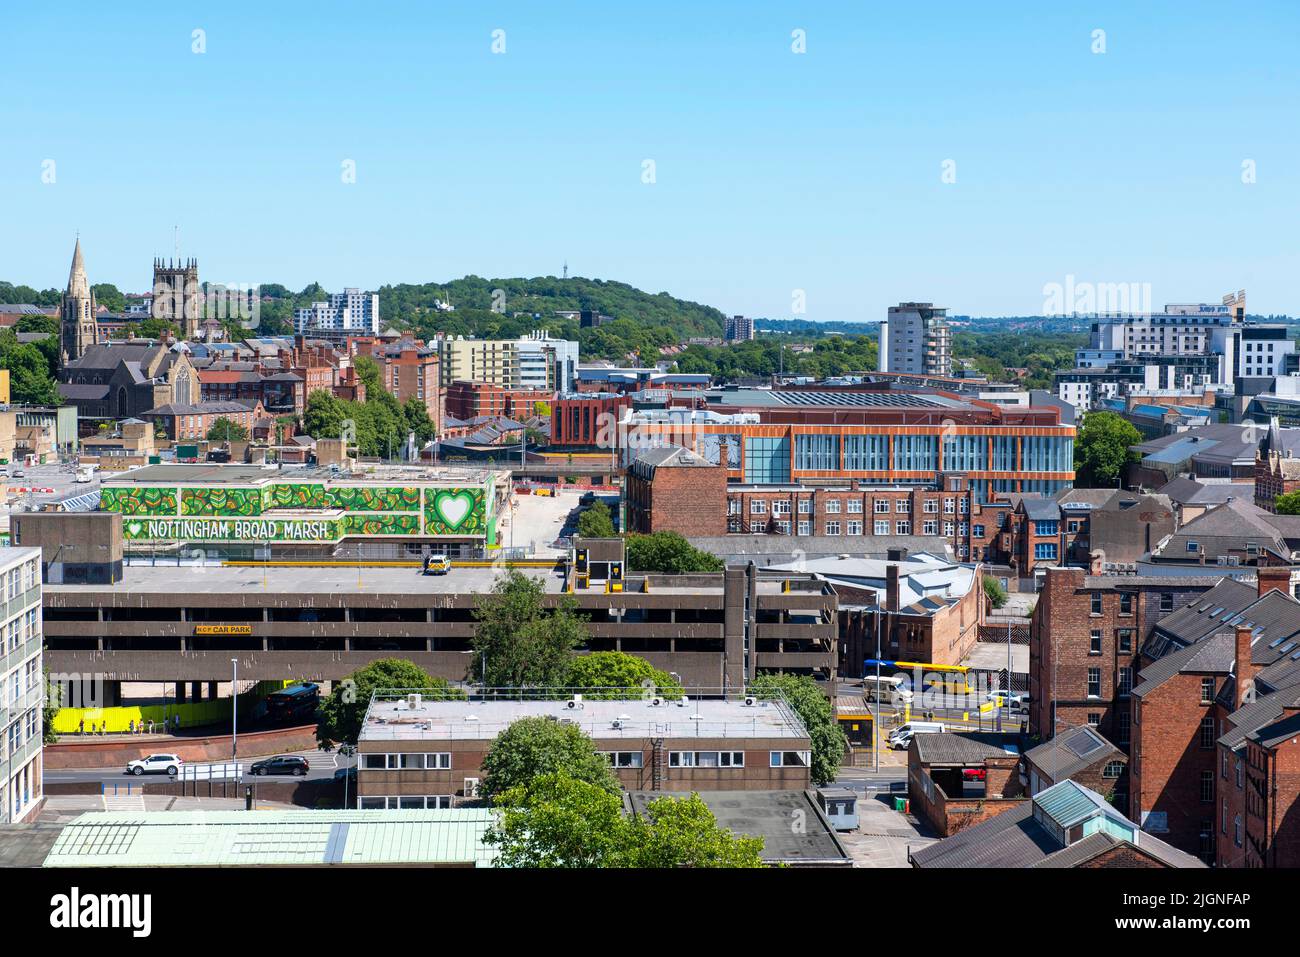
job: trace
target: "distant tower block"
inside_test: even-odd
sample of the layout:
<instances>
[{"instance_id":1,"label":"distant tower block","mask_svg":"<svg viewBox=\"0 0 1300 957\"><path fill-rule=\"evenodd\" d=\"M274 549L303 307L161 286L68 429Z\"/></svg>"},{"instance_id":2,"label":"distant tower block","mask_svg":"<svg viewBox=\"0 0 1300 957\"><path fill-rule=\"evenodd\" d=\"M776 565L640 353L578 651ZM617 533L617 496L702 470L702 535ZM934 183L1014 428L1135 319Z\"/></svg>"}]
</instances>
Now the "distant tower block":
<instances>
[{"instance_id":1,"label":"distant tower block","mask_svg":"<svg viewBox=\"0 0 1300 957\"><path fill-rule=\"evenodd\" d=\"M198 274L197 260L170 260L155 259L153 270L153 292L152 313L153 317L169 322L177 327L180 338L190 340L198 338L202 316L202 300Z\"/></svg>"}]
</instances>

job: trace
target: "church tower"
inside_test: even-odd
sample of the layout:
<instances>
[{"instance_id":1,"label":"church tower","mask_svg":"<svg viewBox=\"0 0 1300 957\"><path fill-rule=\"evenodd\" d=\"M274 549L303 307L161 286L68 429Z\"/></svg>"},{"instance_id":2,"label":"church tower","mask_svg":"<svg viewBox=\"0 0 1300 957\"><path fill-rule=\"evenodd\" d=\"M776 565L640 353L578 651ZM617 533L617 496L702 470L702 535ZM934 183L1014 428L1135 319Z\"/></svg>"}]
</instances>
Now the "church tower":
<instances>
[{"instance_id":1,"label":"church tower","mask_svg":"<svg viewBox=\"0 0 1300 957\"><path fill-rule=\"evenodd\" d=\"M61 317L62 360L64 364L79 359L89 347L97 342L96 303L86 275L83 257L78 238L74 251L67 290L62 298Z\"/></svg>"},{"instance_id":2,"label":"church tower","mask_svg":"<svg viewBox=\"0 0 1300 957\"><path fill-rule=\"evenodd\" d=\"M202 306L197 263L196 259L180 260L169 260L155 259L153 288L152 313L155 318L167 321L176 326L179 338L183 340L197 340L199 336Z\"/></svg>"}]
</instances>

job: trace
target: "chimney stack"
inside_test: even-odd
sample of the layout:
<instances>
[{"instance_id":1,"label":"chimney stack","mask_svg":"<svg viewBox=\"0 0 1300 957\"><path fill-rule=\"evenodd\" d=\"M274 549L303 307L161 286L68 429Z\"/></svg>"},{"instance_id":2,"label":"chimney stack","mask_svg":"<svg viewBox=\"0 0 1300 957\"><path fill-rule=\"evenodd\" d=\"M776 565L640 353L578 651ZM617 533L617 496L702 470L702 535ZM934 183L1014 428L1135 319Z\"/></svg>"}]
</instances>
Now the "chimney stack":
<instances>
[{"instance_id":1,"label":"chimney stack","mask_svg":"<svg viewBox=\"0 0 1300 957\"><path fill-rule=\"evenodd\" d=\"M899 608L899 566L892 563L886 566L886 592L885 609L890 612L897 612Z\"/></svg>"},{"instance_id":2,"label":"chimney stack","mask_svg":"<svg viewBox=\"0 0 1300 957\"><path fill-rule=\"evenodd\" d=\"M1235 703L1239 706L1245 702L1245 695L1247 688L1253 684L1253 679L1259 668L1252 663L1251 658L1252 628L1238 624L1235 630Z\"/></svg>"},{"instance_id":3,"label":"chimney stack","mask_svg":"<svg viewBox=\"0 0 1300 957\"><path fill-rule=\"evenodd\" d=\"M1287 566L1260 566L1257 570L1258 596L1262 596L1271 590L1278 590L1285 595L1290 593L1291 569Z\"/></svg>"}]
</instances>

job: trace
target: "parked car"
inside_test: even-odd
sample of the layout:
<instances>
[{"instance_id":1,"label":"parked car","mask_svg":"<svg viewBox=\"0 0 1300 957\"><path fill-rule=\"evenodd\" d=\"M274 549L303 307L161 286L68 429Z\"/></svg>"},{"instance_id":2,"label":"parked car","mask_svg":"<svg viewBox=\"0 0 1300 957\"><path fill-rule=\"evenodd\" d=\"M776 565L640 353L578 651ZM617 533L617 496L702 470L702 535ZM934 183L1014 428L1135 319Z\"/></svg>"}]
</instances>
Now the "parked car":
<instances>
[{"instance_id":1,"label":"parked car","mask_svg":"<svg viewBox=\"0 0 1300 957\"><path fill-rule=\"evenodd\" d=\"M336 769L333 777L336 782L341 782L345 781L351 785L355 785L357 778L357 768L354 766Z\"/></svg>"},{"instance_id":2,"label":"parked car","mask_svg":"<svg viewBox=\"0 0 1300 957\"><path fill-rule=\"evenodd\" d=\"M250 773L257 776L274 775L282 775L305 776L310 768L309 763L306 758L296 755L281 755L253 763L250 767Z\"/></svg>"},{"instance_id":3,"label":"parked car","mask_svg":"<svg viewBox=\"0 0 1300 957\"><path fill-rule=\"evenodd\" d=\"M941 733L946 731L945 723L939 722L913 721L893 730L890 734L888 740L889 747L894 750L904 750L908 748L914 735L922 733Z\"/></svg>"},{"instance_id":4,"label":"parked car","mask_svg":"<svg viewBox=\"0 0 1300 957\"><path fill-rule=\"evenodd\" d=\"M443 555L429 555L424 559L423 574L442 575L447 574L451 569L452 565L450 559Z\"/></svg>"},{"instance_id":5,"label":"parked car","mask_svg":"<svg viewBox=\"0 0 1300 957\"><path fill-rule=\"evenodd\" d=\"M996 690L988 692L986 698L996 706L1006 708L1014 713L1028 712L1029 702L1029 694L1023 693L1009 692L1005 690Z\"/></svg>"},{"instance_id":6,"label":"parked car","mask_svg":"<svg viewBox=\"0 0 1300 957\"><path fill-rule=\"evenodd\" d=\"M183 762L179 757L173 754L153 754L128 762L125 773L132 774L138 776L148 773L165 773L171 776L176 776Z\"/></svg>"},{"instance_id":7,"label":"parked car","mask_svg":"<svg viewBox=\"0 0 1300 957\"><path fill-rule=\"evenodd\" d=\"M962 770L962 777L964 781L968 781L981 782L986 780L986 769L980 768L966 768Z\"/></svg>"}]
</instances>

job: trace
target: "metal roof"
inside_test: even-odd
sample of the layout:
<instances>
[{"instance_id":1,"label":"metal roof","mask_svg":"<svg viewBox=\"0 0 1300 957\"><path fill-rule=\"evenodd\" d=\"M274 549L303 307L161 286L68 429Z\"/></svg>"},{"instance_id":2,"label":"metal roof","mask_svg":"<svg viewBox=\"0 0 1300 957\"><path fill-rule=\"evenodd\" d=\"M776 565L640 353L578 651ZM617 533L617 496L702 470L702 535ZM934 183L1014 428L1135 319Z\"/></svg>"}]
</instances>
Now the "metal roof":
<instances>
[{"instance_id":1,"label":"metal roof","mask_svg":"<svg viewBox=\"0 0 1300 957\"><path fill-rule=\"evenodd\" d=\"M493 865L498 851L483 842L483 834L494 821L494 812L486 808L431 810L95 812L80 815L62 830L45 860L44 867L126 867L455 864Z\"/></svg>"}]
</instances>

